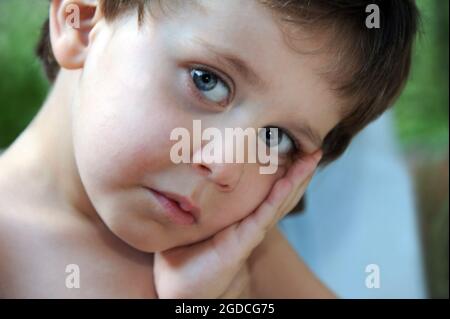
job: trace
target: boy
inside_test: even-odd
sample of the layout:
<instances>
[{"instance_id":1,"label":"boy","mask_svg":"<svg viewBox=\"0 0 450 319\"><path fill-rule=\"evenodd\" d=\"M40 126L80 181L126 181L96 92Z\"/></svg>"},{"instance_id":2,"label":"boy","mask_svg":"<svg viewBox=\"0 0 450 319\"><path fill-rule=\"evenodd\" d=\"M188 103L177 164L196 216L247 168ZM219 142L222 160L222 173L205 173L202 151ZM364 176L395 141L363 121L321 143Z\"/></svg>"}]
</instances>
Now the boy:
<instances>
[{"instance_id":1,"label":"boy","mask_svg":"<svg viewBox=\"0 0 450 319\"><path fill-rule=\"evenodd\" d=\"M332 297L331 293L306 269L274 226L300 199L319 161L325 165L342 154L352 137L384 111L401 91L408 74L417 15L413 1L375 1L380 11L380 27L369 29L366 24L368 1L236 1L169 1L121 1L53 0L39 51L53 88L36 118L0 159L0 295L7 297L223 297ZM265 128L261 139L278 148L276 174L260 174L259 163L212 163L204 160L205 145L192 145L191 163L175 164L170 155L174 142L170 137L174 129L183 128L190 132L196 120L221 132L229 128ZM67 269L75 269L76 281L69 283Z\"/></svg>"}]
</instances>

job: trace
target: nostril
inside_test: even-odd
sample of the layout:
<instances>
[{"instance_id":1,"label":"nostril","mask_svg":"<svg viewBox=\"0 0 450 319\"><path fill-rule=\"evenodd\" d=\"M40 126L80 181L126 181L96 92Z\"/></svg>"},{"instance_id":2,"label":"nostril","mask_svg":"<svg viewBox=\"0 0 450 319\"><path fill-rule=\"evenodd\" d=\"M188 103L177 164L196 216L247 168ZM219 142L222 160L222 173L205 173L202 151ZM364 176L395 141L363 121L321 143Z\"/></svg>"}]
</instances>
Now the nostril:
<instances>
[{"instance_id":1,"label":"nostril","mask_svg":"<svg viewBox=\"0 0 450 319\"><path fill-rule=\"evenodd\" d=\"M219 183L217 184L222 191L229 191L231 189L230 185L226 184L223 184Z\"/></svg>"},{"instance_id":2,"label":"nostril","mask_svg":"<svg viewBox=\"0 0 450 319\"><path fill-rule=\"evenodd\" d=\"M199 164L197 165L198 169L202 172L200 173L207 174L211 173L211 170L206 166L202 164Z\"/></svg>"},{"instance_id":3,"label":"nostril","mask_svg":"<svg viewBox=\"0 0 450 319\"><path fill-rule=\"evenodd\" d=\"M195 163L194 165L194 169L196 170L203 176L214 182L220 191L228 192L228 191L232 190L232 185L228 182L223 183L225 182L224 181L229 179L226 173L222 171L214 171L216 170L210 168L209 166L202 163Z\"/></svg>"}]
</instances>

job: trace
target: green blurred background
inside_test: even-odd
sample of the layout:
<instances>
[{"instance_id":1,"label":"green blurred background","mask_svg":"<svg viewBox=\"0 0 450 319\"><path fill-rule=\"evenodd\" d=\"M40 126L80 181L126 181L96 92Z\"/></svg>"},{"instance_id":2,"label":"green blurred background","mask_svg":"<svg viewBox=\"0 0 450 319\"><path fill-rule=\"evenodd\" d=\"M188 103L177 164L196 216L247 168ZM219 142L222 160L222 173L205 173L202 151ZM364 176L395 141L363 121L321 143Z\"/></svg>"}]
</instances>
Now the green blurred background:
<instances>
[{"instance_id":1,"label":"green blurred background","mask_svg":"<svg viewBox=\"0 0 450 319\"><path fill-rule=\"evenodd\" d=\"M448 259L449 255L448 218L448 142L449 134L448 125L449 95L448 22L449 2L445 0L417 0L422 14L422 30L416 46L410 80L394 109L397 133L406 158L415 182L422 229L422 236L430 297L448 298ZM40 32L40 28L48 13L48 0L0 0L0 149L7 147L29 123L44 100L49 86L43 74L40 64L33 54Z\"/></svg>"}]
</instances>

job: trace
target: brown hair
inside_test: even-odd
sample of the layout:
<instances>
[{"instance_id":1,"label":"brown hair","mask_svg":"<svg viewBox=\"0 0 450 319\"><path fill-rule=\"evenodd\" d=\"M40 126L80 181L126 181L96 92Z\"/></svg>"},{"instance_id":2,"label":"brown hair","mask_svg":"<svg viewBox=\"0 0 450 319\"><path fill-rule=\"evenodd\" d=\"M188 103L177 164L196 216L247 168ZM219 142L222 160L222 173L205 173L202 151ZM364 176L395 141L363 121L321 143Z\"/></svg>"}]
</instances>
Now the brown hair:
<instances>
[{"instance_id":1,"label":"brown hair","mask_svg":"<svg viewBox=\"0 0 450 319\"><path fill-rule=\"evenodd\" d=\"M329 44L341 59L337 62L330 78L336 85L336 92L347 101L343 118L326 136L322 146L323 155L320 165L324 166L336 159L345 151L354 136L391 106L402 90L410 72L412 49L419 22L419 14L414 0L258 0L273 9L281 18L282 22L334 33ZM99 0L100 8L108 21L131 9L138 9L139 20L145 15L145 6L152 2L162 0ZM52 53L49 37L49 24L47 19L43 26L41 39L37 47L37 54L42 61L49 80L53 82L60 68ZM369 4L377 4L380 14L380 27L371 29L366 26L367 14L366 9Z\"/></svg>"}]
</instances>

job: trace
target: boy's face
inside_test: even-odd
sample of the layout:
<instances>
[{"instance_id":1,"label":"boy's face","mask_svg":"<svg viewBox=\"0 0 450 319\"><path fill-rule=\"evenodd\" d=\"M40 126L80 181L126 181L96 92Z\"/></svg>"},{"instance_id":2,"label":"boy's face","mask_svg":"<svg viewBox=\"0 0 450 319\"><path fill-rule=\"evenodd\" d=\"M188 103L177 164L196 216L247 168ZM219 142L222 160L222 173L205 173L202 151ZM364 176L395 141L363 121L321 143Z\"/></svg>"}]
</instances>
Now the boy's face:
<instances>
[{"instance_id":1,"label":"boy's face","mask_svg":"<svg viewBox=\"0 0 450 319\"><path fill-rule=\"evenodd\" d=\"M193 120L201 120L202 128L214 127L223 132L225 128L257 128L269 126L278 126L297 139L303 152L311 153L320 147L297 127L308 124L321 140L339 121L337 101L326 80L317 74L329 62L325 56L317 54L300 54L289 47L280 28L267 8L255 1L217 0L190 5L145 21L140 29L137 24L137 15L127 15L110 24L100 21L85 61L73 111L74 123L74 150L81 178L92 203L107 226L118 236L131 245L144 251L158 251L202 240L251 213L266 197L275 181L284 175L291 163L288 156L280 155L278 170L275 174L264 175L259 172L260 165L256 163L236 164L174 164L170 157L170 150L175 141L170 140L171 131L178 126L192 131ZM180 194L192 199L201 210L195 224L182 225L171 222L162 211L157 201L147 188ZM233 55L254 71L231 65L226 60ZM289 135L282 135L282 142L288 149L293 147ZM315 44L305 38L298 46L308 49ZM198 156L200 151L194 149L191 156Z\"/></svg>"}]
</instances>

